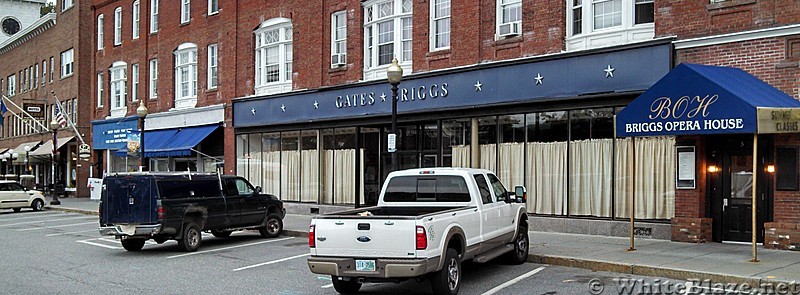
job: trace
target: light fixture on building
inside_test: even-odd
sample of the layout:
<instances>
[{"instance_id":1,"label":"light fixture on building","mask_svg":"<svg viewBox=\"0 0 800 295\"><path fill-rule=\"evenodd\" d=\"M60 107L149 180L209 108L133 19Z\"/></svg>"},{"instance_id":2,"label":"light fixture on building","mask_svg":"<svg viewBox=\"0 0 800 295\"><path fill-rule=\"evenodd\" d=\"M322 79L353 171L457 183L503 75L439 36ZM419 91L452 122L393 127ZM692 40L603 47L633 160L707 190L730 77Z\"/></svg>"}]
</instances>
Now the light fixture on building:
<instances>
[{"instance_id":1,"label":"light fixture on building","mask_svg":"<svg viewBox=\"0 0 800 295\"><path fill-rule=\"evenodd\" d=\"M767 171L765 172L771 173L775 173L776 169L774 164L769 164L770 165L767 165L765 170Z\"/></svg>"},{"instance_id":2,"label":"light fixture on building","mask_svg":"<svg viewBox=\"0 0 800 295\"><path fill-rule=\"evenodd\" d=\"M715 173L719 172L719 168L715 165L712 164L707 167L707 171L710 173Z\"/></svg>"}]
</instances>

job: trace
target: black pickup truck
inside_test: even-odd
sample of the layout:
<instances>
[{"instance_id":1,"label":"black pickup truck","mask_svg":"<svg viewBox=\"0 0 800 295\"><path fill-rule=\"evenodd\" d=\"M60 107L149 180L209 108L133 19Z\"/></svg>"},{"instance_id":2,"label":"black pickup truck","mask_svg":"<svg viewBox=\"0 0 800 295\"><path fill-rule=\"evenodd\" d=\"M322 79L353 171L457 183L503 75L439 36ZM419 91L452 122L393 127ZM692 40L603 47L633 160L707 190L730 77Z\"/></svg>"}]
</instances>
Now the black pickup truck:
<instances>
[{"instance_id":1,"label":"black pickup truck","mask_svg":"<svg viewBox=\"0 0 800 295\"><path fill-rule=\"evenodd\" d=\"M129 251L137 251L142 249L146 240L151 239L160 244L171 239L177 240L181 248L190 252L198 249L201 243L203 231L210 231L215 237L228 237L233 231L247 229L257 229L263 237L277 237L282 230L285 213L282 202L275 196L261 193L261 187L254 187L245 179L239 176L202 173L175 172L171 173L122 173L107 175L103 180L101 198L99 206L100 234L114 236L120 240L123 247Z\"/></svg>"}]
</instances>

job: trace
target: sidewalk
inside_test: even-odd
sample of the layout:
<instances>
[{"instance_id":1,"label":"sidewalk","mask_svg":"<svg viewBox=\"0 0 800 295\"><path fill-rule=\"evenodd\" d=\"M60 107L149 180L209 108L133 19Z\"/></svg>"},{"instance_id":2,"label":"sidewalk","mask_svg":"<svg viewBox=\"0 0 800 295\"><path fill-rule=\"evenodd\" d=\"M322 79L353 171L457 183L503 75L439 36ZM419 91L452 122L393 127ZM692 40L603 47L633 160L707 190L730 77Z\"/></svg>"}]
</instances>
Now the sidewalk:
<instances>
[{"instance_id":1,"label":"sidewalk","mask_svg":"<svg viewBox=\"0 0 800 295\"><path fill-rule=\"evenodd\" d=\"M777 250L767 250L759 245L758 256L761 262L755 263L749 262L751 255L751 245L711 243L695 244L649 239L636 239L636 251L628 251L629 239L625 238L530 231L531 242L529 261L539 263L639 275L666 277L685 280L690 279L709 280L713 283L747 283L754 287L764 283L791 282L800 282L800 252ZM98 202L83 198L61 198L62 206L47 205L45 209L96 215L98 211ZM284 220L284 229L287 236L306 237L312 215L287 214Z\"/></svg>"}]
</instances>

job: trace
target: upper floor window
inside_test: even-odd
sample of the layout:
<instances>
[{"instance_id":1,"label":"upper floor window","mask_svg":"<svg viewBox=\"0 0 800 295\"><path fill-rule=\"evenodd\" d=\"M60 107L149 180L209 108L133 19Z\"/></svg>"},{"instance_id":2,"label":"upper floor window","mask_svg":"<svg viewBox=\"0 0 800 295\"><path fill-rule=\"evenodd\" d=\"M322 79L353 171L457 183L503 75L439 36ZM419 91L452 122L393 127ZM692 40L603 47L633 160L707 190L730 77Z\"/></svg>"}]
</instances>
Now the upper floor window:
<instances>
[{"instance_id":1,"label":"upper floor window","mask_svg":"<svg viewBox=\"0 0 800 295\"><path fill-rule=\"evenodd\" d=\"M207 81L209 89L213 89L217 88L218 82L218 44L212 44L208 46L208 71L207 75L208 81Z\"/></svg>"},{"instance_id":2,"label":"upper floor window","mask_svg":"<svg viewBox=\"0 0 800 295\"><path fill-rule=\"evenodd\" d=\"M150 0L150 33L154 33L158 31L158 18L159 4L159 0Z\"/></svg>"},{"instance_id":3,"label":"upper floor window","mask_svg":"<svg viewBox=\"0 0 800 295\"><path fill-rule=\"evenodd\" d=\"M208 0L208 15L210 15L215 14L219 12L219 1L217 0Z\"/></svg>"},{"instance_id":4,"label":"upper floor window","mask_svg":"<svg viewBox=\"0 0 800 295\"><path fill-rule=\"evenodd\" d=\"M292 40L293 40L291 20L284 18L275 18L267 21L261 24L259 28L255 31L255 90L256 94L262 94L282 92L291 90L292 70Z\"/></svg>"},{"instance_id":5,"label":"upper floor window","mask_svg":"<svg viewBox=\"0 0 800 295\"><path fill-rule=\"evenodd\" d=\"M431 3L431 10L430 14L431 18L431 24L430 26L431 30L430 35L431 37L430 45L431 51L449 48L450 44L450 19L451 11L450 13L451 1L449 0L433 0Z\"/></svg>"},{"instance_id":6,"label":"upper floor window","mask_svg":"<svg viewBox=\"0 0 800 295\"><path fill-rule=\"evenodd\" d=\"M522 11L521 4L522 6L521 0L497 0L497 37L515 36L521 34Z\"/></svg>"},{"instance_id":7,"label":"upper floor window","mask_svg":"<svg viewBox=\"0 0 800 295\"><path fill-rule=\"evenodd\" d=\"M55 67L54 58L52 55L50 58L50 67L49 82L52 83L54 78L54 69Z\"/></svg>"},{"instance_id":8,"label":"upper floor window","mask_svg":"<svg viewBox=\"0 0 800 295\"><path fill-rule=\"evenodd\" d=\"M401 66L411 73L412 49L412 0L371 0L364 3L365 28L365 79L384 78L385 74L384 68L391 64L393 58L397 57Z\"/></svg>"},{"instance_id":9,"label":"upper floor window","mask_svg":"<svg viewBox=\"0 0 800 295\"><path fill-rule=\"evenodd\" d=\"M46 60L43 60L42 63L42 74L41 83L43 87L46 83L47 79L46 80L47 68L47 64Z\"/></svg>"},{"instance_id":10,"label":"upper floor window","mask_svg":"<svg viewBox=\"0 0 800 295\"><path fill-rule=\"evenodd\" d=\"M140 2L141 1L137 0L133 2L132 11L132 39L138 39L139 37L140 12Z\"/></svg>"},{"instance_id":11,"label":"upper floor window","mask_svg":"<svg viewBox=\"0 0 800 295\"><path fill-rule=\"evenodd\" d=\"M121 37L122 27L122 12L121 7L117 7L114 12L114 46L121 45L122 41Z\"/></svg>"},{"instance_id":12,"label":"upper floor window","mask_svg":"<svg viewBox=\"0 0 800 295\"><path fill-rule=\"evenodd\" d=\"M16 91L16 77L15 75L11 75L7 77L7 92L8 96L14 96Z\"/></svg>"},{"instance_id":13,"label":"upper floor window","mask_svg":"<svg viewBox=\"0 0 800 295\"><path fill-rule=\"evenodd\" d=\"M654 19L654 0L567 0L567 50L575 50L620 44L636 41L652 39L655 34L653 23ZM629 33L620 33L627 30Z\"/></svg>"},{"instance_id":14,"label":"upper floor window","mask_svg":"<svg viewBox=\"0 0 800 295\"><path fill-rule=\"evenodd\" d=\"M148 90L150 99L157 99L157 92L158 70L158 59L151 59L149 62L149 83Z\"/></svg>"},{"instance_id":15,"label":"upper floor window","mask_svg":"<svg viewBox=\"0 0 800 295\"><path fill-rule=\"evenodd\" d=\"M126 112L126 89L127 73L126 75L127 65L125 62L118 61L114 63L110 69L110 80L111 86L110 90L111 94L111 117L125 116Z\"/></svg>"},{"instance_id":16,"label":"upper floor window","mask_svg":"<svg viewBox=\"0 0 800 295\"><path fill-rule=\"evenodd\" d=\"M74 71L74 64L73 66L74 57L73 52L74 54L74 49L70 49L61 53L61 76L62 78L67 77L72 75Z\"/></svg>"},{"instance_id":17,"label":"upper floor window","mask_svg":"<svg viewBox=\"0 0 800 295\"><path fill-rule=\"evenodd\" d=\"M175 58L175 108L193 107L196 105L197 91L197 45L190 43L184 43L174 52Z\"/></svg>"},{"instance_id":18,"label":"upper floor window","mask_svg":"<svg viewBox=\"0 0 800 295\"><path fill-rule=\"evenodd\" d=\"M190 0L181 0L181 23L186 23L190 21Z\"/></svg>"},{"instance_id":19,"label":"upper floor window","mask_svg":"<svg viewBox=\"0 0 800 295\"><path fill-rule=\"evenodd\" d=\"M137 101L138 99L139 77L139 64L132 64L131 67L131 101Z\"/></svg>"},{"instance_id":20,"label":"upper floor window","mask_svg":"<svg viewBox=\"0 0 800 295\"><path fill-rule=\"evenodd\" d=\"M62 11L64 11L70 8L74 5L74 0L62 0Z\"/></svg>"},{"instance_id":21,"label":"upper floor window","mask_svg":"<svg viewBox=\"0 0 800 295\"><path fill-rule=\"evenodd\" d=\"M103 25L104 16L105 15L101 14L97 16L97 49L101 51L104 47L103 38L104 38Z\"/></svg>"},{"instance_id":22,"label":"upper floor window","mask_svg":"<svg viewBox=\"0 0 800 295\"><path fill-rule=\"evenodd\" d=\"M346 38L347 32L346 11L340 11L332 14L331 21L331 67L336 67L346 65Z\"/></svg>"},{"instance_id":23,"label":"upper floor window","mask_svg":"<svg viewBox=\"0 0 800 295\"><path fill-rule=\"evenodd\" d=\"M104 99L103 94L104 90L103 73L98 73L97 76L97 108L103 107L103 103Z\"/></svg>"},{"instance_id":24,"label":"upper floor window","mask_svg":"<svg viewBox=\"0 0 800 295\"><path fill-rule=\"evenodd\" d=\"M34 65L34 75L33 88L37 88L39 83L39 65L38 63Z\"/></svg>"}]
</instances>

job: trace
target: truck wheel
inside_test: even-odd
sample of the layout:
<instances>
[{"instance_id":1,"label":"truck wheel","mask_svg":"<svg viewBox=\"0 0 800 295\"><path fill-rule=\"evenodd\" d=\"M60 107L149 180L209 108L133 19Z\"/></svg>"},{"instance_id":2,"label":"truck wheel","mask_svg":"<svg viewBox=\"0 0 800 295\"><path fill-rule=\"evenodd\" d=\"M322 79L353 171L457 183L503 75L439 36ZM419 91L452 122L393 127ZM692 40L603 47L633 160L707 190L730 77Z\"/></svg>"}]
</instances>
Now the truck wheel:
<instances>
[{"instance_id":1,"label":"truck wheel","mask_svg":"<svg viewBox=\"0 0 800 295\"><path fill-rule=\"evenodd\" d=\"M514 250L506 254L506 258L509 263L517 265L525 263L527 261L529 249L529 243L528 228L524 226L520 226L516 237L513 242L513 246Z\"/></svg>"},{"instance_id":2,"label":"truck wheel","mask_svg":"<svg viewBox=\"0 0 800 295\"><path fill-rule=\"evenodd\" d=\"M259 228L259 232L262 237L269 238L273 238L279 236L283 228L283 222L278 214L267 214L267 221L265 227Z\"/></svg>"},{"instance_id":3,"label":"truck wheel","mask_svg":"<svg viewBox=\"0 0 800 295\"><path fill-rule=\"evenodd\" d=\"M196 251L199 247L202 241L202 235L199 227L195 223L192 222L184 224L183 233L182 237L178 241L179 246L188 252L192 252Z\"/></svg>"},{"instance_id":4,"label":"truck wheel","mask_svg":"<svg viewBox=\"0 0 800 295\"><path fill-rule=\"evenodd\" d=\"M223 238L228 237L231 235L232 231L222 231L212 230L211 232L213 236L217 237L218 238Z\"/></svg>"},{"instance_id":5,"label":"truck wheel","mask_svg":"<svg viewBox=\"0 0 800 295\"><path fill-rule=\"evenodd\" d=\"M121 243L124 249L128 251L138 251L142 249L144 245L146 240L145 239L135 238L126 238L128 239L123 239L122 238Z\"/></svg>"},{"instance_id":6,"label":"truck wheel","mask_svg":"<svg viewBox=\"0 0 800 295\"><path fill-rule=\"evenodd\" d=\"M353 277L349 280L341 280L340 277L335 276L331 276L331 278L334 288L338 293L343 294L354 294L358 292L362 284L357 282Z\"/></svg>"},{"instance_id":7,"label":"truck wheel","mask_svg":"<svg viewBox=\"0 0 800 295\"><path fill-rule=\"evenodd\" d=\"M452 248L448 248L445 255L444 266L440 271L431 274L431 285L434 294L441 295L454 295L458 293L460 287L461 271L461 262L458 254L456 250Z\"/></svg>"},{"instance_id":8,"label":"truck wheel","mask_svg":"<svg viewBox=\"0 0 800 295\"><path fill-rule=\"evenodd\" d=\"M42 210L44 206L44 202L43 201L39 199L35 199L32 204L31 209L32 207L33 211L40 211Z\"/></svg>"}]
</instances>

